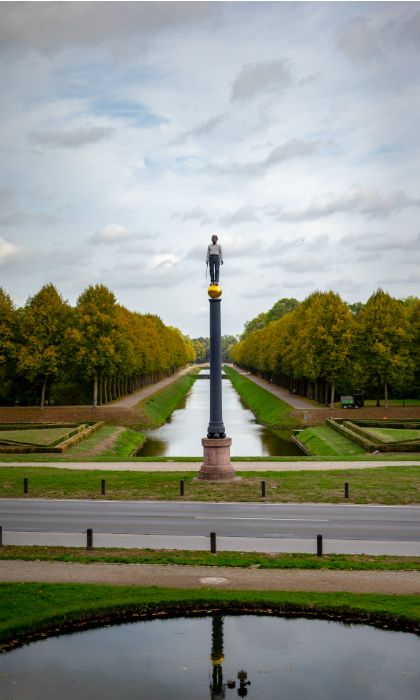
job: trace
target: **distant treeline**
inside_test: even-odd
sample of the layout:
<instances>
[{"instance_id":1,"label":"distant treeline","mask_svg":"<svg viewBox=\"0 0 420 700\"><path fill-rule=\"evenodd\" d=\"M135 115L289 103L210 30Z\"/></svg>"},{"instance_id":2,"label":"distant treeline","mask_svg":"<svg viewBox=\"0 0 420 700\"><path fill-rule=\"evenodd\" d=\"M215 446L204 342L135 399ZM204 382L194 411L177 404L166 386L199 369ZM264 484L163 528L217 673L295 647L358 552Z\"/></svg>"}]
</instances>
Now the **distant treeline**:
<instances>
[{"instance_id":1,"label":"distant treeline","mask_svg":"<svg viewBox=\"0 0 420 700\"><path fill-rule=\"evenodd\" d=\"M198 338L193 338L192 341L196 356L196 363L204 363L209 362L210 356L210 337L200 337ZM225 335L221 337L221 350L222 362L226 362L231 361L230 351L234 344L238 343L238 338L232 335Z\"/></svg>"},{"instance_id":2,"label":"distant treeline","mask_svg":"<svg viewBox=\"0 0 420 700\"><path fill-rule=\"evenodd\" d=\"M0 287L0 404L5 405L32 405L36 403L75 404L93 403L94 406L105 403L160 379L195 359L195 353L191 340L175 328L165 326L159 317L130 311L117 303L114 294L104 285L89 286L79 297L75 308L68 304L52 284L47 284L22 307L16 308L10 296Z\"/></svg>"},{"instance_id":3,"label":"distant treeline","mask_svg":"<svg viewBox=\"0 0 420 700\"><path fill-rule=\"evenodd\" d=\"M320 402L333 404L336 392L347 393L360 389L377 399L383 394L386 406L390 388L395 397L418 397L420 393L420 299L412 296L402 300L393 297L379 288L365 303L347 304L334 292L315 292L301 303L294 299L280 299L269 312L261 314L247 324L239 343L232 347L230 353L235 363L295 392Z\"/></svg>"}]
</instances>

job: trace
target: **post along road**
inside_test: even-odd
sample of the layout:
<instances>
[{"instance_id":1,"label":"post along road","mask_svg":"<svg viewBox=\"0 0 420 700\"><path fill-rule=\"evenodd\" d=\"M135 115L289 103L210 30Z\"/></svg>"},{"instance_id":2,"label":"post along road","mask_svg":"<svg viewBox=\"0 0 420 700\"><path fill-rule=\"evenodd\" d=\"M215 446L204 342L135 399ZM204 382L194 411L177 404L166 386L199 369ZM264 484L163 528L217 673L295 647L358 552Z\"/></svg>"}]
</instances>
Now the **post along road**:
<instances>
[{"instance_id":1,"label":"post along road","mask_svg":"<svg viewBox=\"0 0 420 700\"><path fill-rule=\"evenodd\" d=\"M219 548L243 551L313 551L317 534L322 534L325 539L325 551L349 553L420 555L420 506L404 506L237 503L121 501L26 499L0 499L0 525L3 529L3 544L67 544L82 547L87 528L93 528L96 546L149 547L181 549L207 549L209 532L217 532Z\"/></svg>"}]
</instances>

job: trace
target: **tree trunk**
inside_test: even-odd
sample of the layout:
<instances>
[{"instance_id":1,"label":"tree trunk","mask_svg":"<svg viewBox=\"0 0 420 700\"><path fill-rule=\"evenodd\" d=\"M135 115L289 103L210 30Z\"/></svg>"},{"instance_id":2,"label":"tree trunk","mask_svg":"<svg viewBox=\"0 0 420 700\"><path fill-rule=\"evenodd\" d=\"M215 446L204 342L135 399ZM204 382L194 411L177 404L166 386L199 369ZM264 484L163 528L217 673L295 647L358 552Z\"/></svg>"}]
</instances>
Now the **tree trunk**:
<instances>
[{"instance_id":1,"label":"tree trunk","mask_svg":"<svg viewBox=\"0 0 420 700\"><path fill-rule=\"evenodd\" d=\"M103 403L105 403L105 405L108 401L108 379L107 375L104 379L103 386Z\"/></svg>"},{"instance_id":2,"label":"tree trunk","mask_svg":"<svg viewBox=\"0 0 420 700\"><path fill-rule=\"evenodd\" d=\"M47 387L48 376L45 376L43 382L41 394L41 399L40 408L43 409L45 404L46 387Z\"/></svg>"},{"instance_id":3,"label":"tree trunk","mask_svg":"<svg viewBox=\"0 0 420 700\"><path fill-rule=\"evenodd\" d=\"M98 404L97 397L98 399L98 377L96 371L94 376L93 395L93 408L96 408Z\"/></svg>"},{"instance_id":4,"label":"tree trunk","mask_svg":"<svg viewBox=\"0 0 420 700\"><path fill-rule=\"evenodd\" d=\"M98 384L98 395L97 399L99 407L101 405L102 405L103 385L103 379L101 374L99 375Z\"/></svg>"},{"instance_id":5,"label":"tree trunk","mask_svg":"<svg viewBox=\"0 0 420 700\"><path fill-rule=\"evenodd\" d=\"M331 393L330 408L334 409L335 395L335 382L331 382Z\"/></svg>"},{"instance_id":6,"label":"tree trunk","mask_svg":"<svg viewBox=\"0 0 420 700\"><path fill-rule=\"evenodd\" d=\"M388 409L388 386L387 381L385 381L384 386L384 405L385 409Z\"/></svg>"}]
</instances>

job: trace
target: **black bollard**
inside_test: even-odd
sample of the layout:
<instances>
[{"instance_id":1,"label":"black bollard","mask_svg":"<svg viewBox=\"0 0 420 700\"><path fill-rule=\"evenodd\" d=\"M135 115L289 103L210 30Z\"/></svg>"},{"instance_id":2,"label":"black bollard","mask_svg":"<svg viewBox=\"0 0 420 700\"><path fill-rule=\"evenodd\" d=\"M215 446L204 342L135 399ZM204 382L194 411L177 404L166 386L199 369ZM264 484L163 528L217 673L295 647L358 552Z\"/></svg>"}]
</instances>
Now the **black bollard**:
<instances>
[{"instance_id":1,"label":"black bollard","mask_svg":"<svg viewBox=\"0 0 420 700\"><path fill-rule=\"evenodd\" d=\"M267 481L263 480L261 482L261 497L264 498L266 497L266 482Z\"/></svg>"},{"instance_id":2,"label":"black bollard","mask_svg":"<svg viewBox=\"0 0 420 700\"><path fill-rule=\"evenodd\" d=\"M25 477L23 480L24 492L24 494L28 494L28 478Z\"/></svg>"},{"instance_id":3,"label":"black bollard","mask_svg":"<svg viewBox=\"0 0 420 700\"><path fill-rule=\"evenodd\" d=\"M93 530L90 528L88 528L86 532L87 536L87 543L86 548L89 550L93 549Z\"/></svg>"},{"instance_id":4,"label":"black bollard","mask_svg":"<svg viewBox=\"0 0 420 700\"><path fill-rule=\"evenodd\" d=\"M103 479L101 481L101 495L105 495L106 493L106 481L107 480Z\"/></svg>"},{"instance_id":5,"label":"black bollard","mask_svg":"<svg viewBox=\"0 0 420 700\"><path fill-rule=\"evenodd\" d=\"M347 482L345 482L344 487L344 498L347 499L349 498L349 483Z\"/></svg>"},{"instance_id":6,"label":"black bollard","mask_svg":"<svg viewBox=\"0 0 420 700\"><path fill-rule=\"evenodd\" d=\"M3 545L3 541L2 534L3 534L2 530L2 526L0 526L0 547L4 546Z\"/></svg>"},{"instance_id":7,"label":"black bollard","mask_svg":"<svg viewBox=\"0 0 420 700\"><path fill-rule=\"evenodd\" d=\"M210 549L211 553L215 553L217 552L216 543L216 534L215 532L211 532L210 535Z\"/></svg>"},{"instance_id":8,"label":"black bollard","mask_svg":"<svg viewBox=\"0 0 420 700\"><path fill-rule=\"evenodd\" d=\"M323 557L323 536L321 535L317 535L317 556L321 557L322 555Z\"/></svg>"},{"instance_id":9,"label":"black bollard","mask_svg":"<svg viewBox=\"0 0 420 700\"><path fill-rule=\"evenodd\" d=\"M184 480L180 480L180 496L184 496Z\"/></svg>"}]
</instances>

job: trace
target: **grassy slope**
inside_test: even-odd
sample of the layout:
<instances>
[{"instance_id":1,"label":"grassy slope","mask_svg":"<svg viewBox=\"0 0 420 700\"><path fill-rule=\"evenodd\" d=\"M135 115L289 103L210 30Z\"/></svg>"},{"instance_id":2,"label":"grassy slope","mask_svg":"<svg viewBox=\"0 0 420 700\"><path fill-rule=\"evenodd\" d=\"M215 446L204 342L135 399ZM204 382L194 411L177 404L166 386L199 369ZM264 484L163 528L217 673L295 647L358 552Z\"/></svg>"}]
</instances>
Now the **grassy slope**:
<instances>
[{"instance_id":1,"label":"grassy slope","mask_svg":"<svg viewBox=\"0 0 420 700\"><path fill-rule=\"evenodd\" d=\"M16 442L20 442L28 444L47 446L53 441L68 434L71 428L67 427L58 427L56 428L13 430L4 430L0 431L0 439L6 441L10 440Z\"/></svg>"},{"instance_id":2,"label":"grassy slope","mask_svg":"<svg viewBox=\"0 0 420 700\"><path fill-rule=\"evenodd\" d=\"M240 481L228 484L194 481L195 472L123 472L64 470L45 467L1 467L0 472L0 497L20 497L23 492L23 477L29 477L29 497L66 498L101 498L100 491L101 479L106 479L107 499L157 500L183 500L179 495L179 480L185 479L185 498L189 500L246 502L259 501L261 492L260 479L266 479L266 502L287 502L338 503L343 502L344 481L350 483L350 503L409 504L418 504L420 500L420 466L391 467L380 468L321 471L277 472L244 472Z\"/></svg>"},{"instance_id":3,"label":"grassy slope","mask_svg":"<svg viewBox=\"0 0 420 700\"><path fill-rule=\"evenodd\" d=\"M311 454L316 456L347 455L358 455L365 454L364 449L343 435L334 430L328 426L324 425L306 429L299 433L298 438L301 443L309 450Z\"/></svg>"},{"instance_id":4,"label":"grassy slope","mask_svg":"<svg viewBox=\"0 0 420 700\"><path fill-rule=\"evenodd\" d=\"M139 403L136 407L139 413L138 429L146 429L150 429L158 427L166 422L173 412L187 395L197 377L198 368L194 368L191 372L181 377L174 382Z\"/></svg>"},{"instance_id":5,"label":"grassy slope","mask_svg":"<svg viewBox=\"0 0 420 700\"><path fill-rule=\"evenodd\" d=\"M272 394L259 386L230 367L225 367L224 371L231 381L235 389L238 393L247 407L252 411L260 422L272 427L299 427L299 422L292 409L288 404L282 401Z\"/></svg>"},{"instance_id":6,"label":"grassy slope","mask_svg":"<svg viewBox=\"0 0 420 700\"><path fill-rule=\"evenodd\" d=\"M173 614L180 614L193 610L209 614L210 610L233 611L266 611L280 613L296 613L369 622L419 631L420 625L420 608L417 596L362 595L342 593L263 592L184 590L77 584L3 583L0 587L0 644L14 646L30 639L71 629L85 627L93 623L141 618L165 609Z\"/></svg>"},{"instance_id":7,"label":"grassy slope","mask_svg":"<svg viewBox=\"0 0 420 700\"><path fill-rule=\"evenodd\" d=\"M420 440L420 430L410 429L375 428L369 428L365 427L364 430L369 436L384 442L404 442L407 440Z\"/></svg>"}]
</instances>

